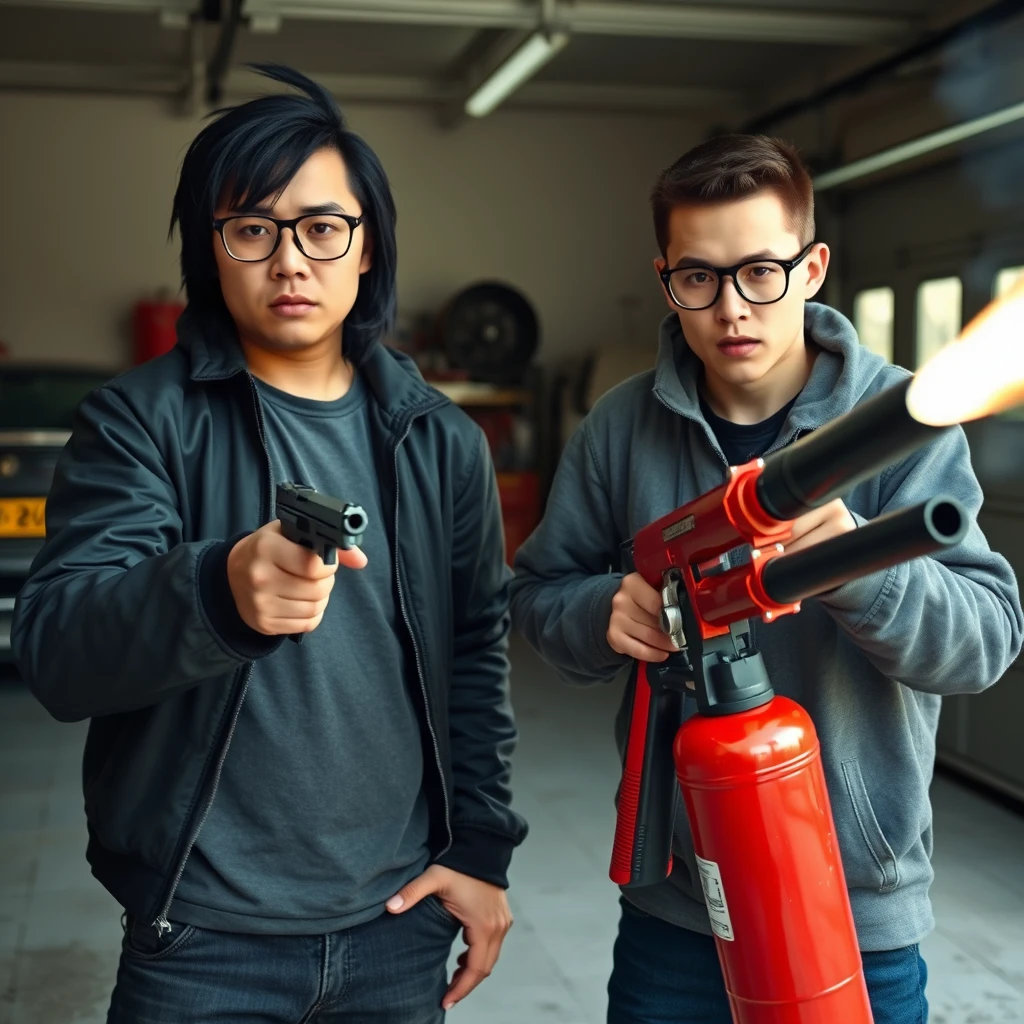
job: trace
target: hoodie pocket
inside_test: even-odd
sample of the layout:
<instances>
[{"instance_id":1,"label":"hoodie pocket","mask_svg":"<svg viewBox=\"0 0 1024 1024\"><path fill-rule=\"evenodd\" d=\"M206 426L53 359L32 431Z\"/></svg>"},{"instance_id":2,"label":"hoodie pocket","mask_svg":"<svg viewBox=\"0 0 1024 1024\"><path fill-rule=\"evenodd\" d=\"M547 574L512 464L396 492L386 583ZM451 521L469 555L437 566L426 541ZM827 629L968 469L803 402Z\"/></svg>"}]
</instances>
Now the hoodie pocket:
<instances>
[{"instance_id":1,"label":"hoodie pocket","mask_svg":"<svg viewBox=\"0 0 1024 1024\"><path fill-rule=\"evenodd\" d=\"M896 858L880 826L871 804L858 760L850 757L841 763L845 784L862 837L879 871L880 883L877 892L884 893L894 890L899 885L899 872Z\"/></svg>"}]
</instances>

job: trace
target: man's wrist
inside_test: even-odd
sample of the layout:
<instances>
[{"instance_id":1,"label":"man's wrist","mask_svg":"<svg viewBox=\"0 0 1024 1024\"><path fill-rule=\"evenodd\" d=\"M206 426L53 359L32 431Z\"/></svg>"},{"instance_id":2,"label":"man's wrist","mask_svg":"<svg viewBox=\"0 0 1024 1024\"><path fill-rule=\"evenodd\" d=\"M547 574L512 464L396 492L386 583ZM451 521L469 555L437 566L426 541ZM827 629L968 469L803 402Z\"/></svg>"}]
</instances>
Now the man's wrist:
<instances>
[{"instance_id":1,"label":"man's wrist","mask_svg":"<svg viewBox=\"0 0 1024 1024\"><path fill-rule=\"evenodd\" d=\"M504 889L509 887L507 872L516 843L511 838L488 829L471 826L456 827L451 848L435 860L437 864L462 874L479 879Z\"/></svg>"},{"instance_id":2,"label":"man's wrist","mask_svg":"<svg viewBox=\"0 0 1024 1024\"><path fill-rule=\"evenodd\" d=\"M228 570L229 557L236 544L249 534L241 533L232 538L212 544L201 554L197 574L197 582L200 606L209 628L222 647L241 660L256 660L274 651L283 641L283 637L265 635L251 628L241 617L231 588Z\"/></svg>"},{"instance_id":3,"label":"man's wrist","mask_svg":"<svg viewBox=\"0 0 1024 1024\"><path fill-rule=\"evenodd\" d=\"M608 574L607 580L601 580L605 584L595 588L590 607L591 622L597 649L604 663L611 665L622 663L627 659L611 647L608 640L608 631L612 610L612 602L622 583L623 573Z\"/></svg>"}]
</instances>

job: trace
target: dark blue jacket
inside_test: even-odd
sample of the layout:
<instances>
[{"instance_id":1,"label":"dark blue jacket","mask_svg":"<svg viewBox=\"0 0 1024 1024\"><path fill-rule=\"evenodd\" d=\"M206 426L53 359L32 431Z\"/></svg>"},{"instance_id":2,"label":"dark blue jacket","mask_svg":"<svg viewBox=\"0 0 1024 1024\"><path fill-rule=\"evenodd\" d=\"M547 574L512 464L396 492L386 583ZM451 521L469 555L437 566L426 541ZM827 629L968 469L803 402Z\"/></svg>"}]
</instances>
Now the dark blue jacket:
<instances>
[{"instance_id":1,"label":"dark blue jacket","mask_svg":"<svg viewBox=\"0 0 1024 1024\"><path fill-rule=\"evenodd\" d=\"M59 460L46 509L47 540L17 601L12 639L18 665L36 697L61 721L91 720L84 754L83 781L89 836L87 856L95 875L130 914L155 924L162 920L214 794L253 663L285 641L253 631L240 619L228 586L226 556L238 538L273 520L273 489L257 391L233 336L197 322L188 309L179 322L179 343L171 352L119 376L82 402L71 439ZM422 727L432 861L504 887L512 849L524 839L527 825L510 808L509 763L516 736L508 695L508 582L496 481L484 434L464 412L423 381L411 359L378 345L360 367L368 386L376 462L394 555L394 583L410 684Z\"/></svg>"}]
</instances>

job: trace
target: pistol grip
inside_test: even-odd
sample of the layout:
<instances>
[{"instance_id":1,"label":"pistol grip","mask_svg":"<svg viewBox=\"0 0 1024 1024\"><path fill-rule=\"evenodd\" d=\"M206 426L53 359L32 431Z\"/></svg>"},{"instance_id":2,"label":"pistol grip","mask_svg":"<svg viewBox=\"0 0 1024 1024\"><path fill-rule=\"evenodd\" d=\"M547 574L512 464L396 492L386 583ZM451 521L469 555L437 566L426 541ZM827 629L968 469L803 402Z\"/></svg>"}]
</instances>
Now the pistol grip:
<instances>
[{"instance_id":1,"label":"pistol grip","mask_svg":"<svg viewBox=\"0 0 1024 1024\"><path fill-rule=\"evenodd\" d=\"M311 550L317 550L313 542L304 536L292 522L286 519L280 519L282 535L290 541ZM334 548L329 546L324 546L322 551L318 552L326 564L334 564L336 557L336 552ZM289 635L288 639L297 644L302 642L303 634L298 633Z\"/></svg>"},{"instance_id":2,"label":"pistol grip","mask_svg":"<svg viewBox=\"0 0 1024 1024\"><path fill-rule=\"evenodd\" d=\"M334 565L337 560L337 551L336 547L305 535L289 520L281 520L281 532L286 539L318 554L325 565Z\"/></svg>"},{"instance_id":3,"label":"pistol grip","mask_svg":"<svg viewBox=\"0 0 1024 1024\"><path fill-rule=\"evenodd\" d=\"M281 532L284 537L290 541L299 545L309 547L305 542L302 534L291 520L284 518L279 519L281 526Z\"/></svg>"}]
</instances>

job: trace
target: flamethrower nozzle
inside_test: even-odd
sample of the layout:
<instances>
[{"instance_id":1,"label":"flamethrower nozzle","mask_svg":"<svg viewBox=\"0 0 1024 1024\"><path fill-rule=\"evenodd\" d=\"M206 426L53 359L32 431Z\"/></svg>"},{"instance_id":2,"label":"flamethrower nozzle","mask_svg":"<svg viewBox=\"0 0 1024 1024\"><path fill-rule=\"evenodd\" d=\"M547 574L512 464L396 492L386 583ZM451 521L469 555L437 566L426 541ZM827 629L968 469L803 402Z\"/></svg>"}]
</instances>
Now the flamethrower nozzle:
<instances>
[{"instance_id":1,"label":"flamethrower nozzle","mask_svg":"<svg viewBox=\"0 0 1024 1024\"><path fill-rule=\"evenodd\" d=\"M855 530L790 555L780 555L765 563L760 582L769 597L780 604L793 604L829 590L849 581L938 550L953 547L963 539L969 527L969 517L961 504L952 498L939 496L920 504L886 514Z\"/></svg>"},{"instance_id":2,"label":"flamethrower nozzle","mask_svg":"<svg viewBox=\"0 0 1024 1024\"><path fill-rule=\"evenodd\" d=\"M1024 279L1007 294L988 304L960 333L959 337L936 353L913 376L859 404L852 411L765 460L756 493L765 511L779 520L790 520L835 498L922 447L939 434L959 424L1001 412L1024 400Z\"/></svg>"},{"instance_id":3,"label":"flamethrower nozzle","mask_svg":"<svg viewBox=\"0 0 1024 1024\"><path fill-rule=\"evenodd\" d=\"M780 520L791 520L830 501L913 452L949 428L921 423L912 416L907 406L907 390L913 378L909 378L857 406L850 412L764 460L764 467L757 483L757 496L766 512Z\"/></svg>"}]
</instances>

